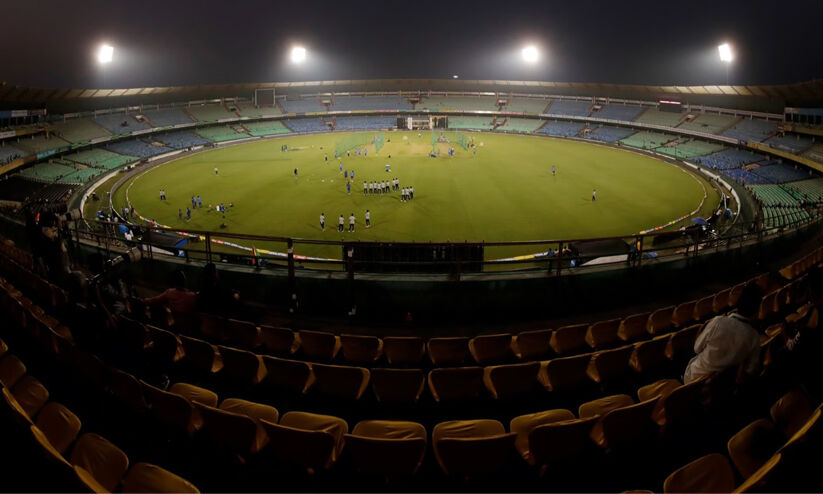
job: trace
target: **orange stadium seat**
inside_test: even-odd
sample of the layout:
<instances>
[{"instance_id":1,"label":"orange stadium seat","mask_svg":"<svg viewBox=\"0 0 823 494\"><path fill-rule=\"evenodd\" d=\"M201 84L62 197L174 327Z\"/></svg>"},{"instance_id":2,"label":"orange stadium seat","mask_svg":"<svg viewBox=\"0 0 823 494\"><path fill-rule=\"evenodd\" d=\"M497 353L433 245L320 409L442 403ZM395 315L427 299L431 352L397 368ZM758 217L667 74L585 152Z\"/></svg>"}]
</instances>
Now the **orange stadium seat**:
<instances>
[{"instance_id":1,"label":"orange stadium seat","mask_svg":"<svg viewBox=\"0 0 823 494\"><path fill-rule=\"evenodd\" d=\"M512 344L512 335L508 333L503 334L483 335L477 336L469 340L469 350L476 363L483 365L493 363L500 363L506 361L512 354L511 346Z\"/></svg>"},{"instance_id":2,"label":"orange stadium seat","mask_svg":"<svg viewBox=\"0 0 823 494\"><path fill-rule=\"evenodd\" d=\"M423 462L427 443L427 431L421 424L405 421L373 420L366 420L357 423L350 434L345 434L345 451L352 456L359 471L364 473L379 474L388 476L395 475L412 475L417 472Z\"/></svg>"},{"instance_id":3,"label":"orange stadium seat","mask_svg":"<svg viewBox=\"0 0 823 494\"><path fill-rule=\"evenodd\" d=\"M536 360L547 357L552 352L550 344L553 330L549 329L524 331L516 335L512 344L513 351L518 358L522 360Z\"/></svg>"},{"instance_id":4,"label":"orange stadium seat","mask_svg":"<svg viewBox=\"0 0 823 494\"><path fill-rule=\"evenodd\" d=\"M383 339L383 351L389 364L394 365L401 365L406 364L411 365L415 365L420 363L425 353L425 342L422 338L416 337L387 337Z\"/></svg>"}]
</instances>

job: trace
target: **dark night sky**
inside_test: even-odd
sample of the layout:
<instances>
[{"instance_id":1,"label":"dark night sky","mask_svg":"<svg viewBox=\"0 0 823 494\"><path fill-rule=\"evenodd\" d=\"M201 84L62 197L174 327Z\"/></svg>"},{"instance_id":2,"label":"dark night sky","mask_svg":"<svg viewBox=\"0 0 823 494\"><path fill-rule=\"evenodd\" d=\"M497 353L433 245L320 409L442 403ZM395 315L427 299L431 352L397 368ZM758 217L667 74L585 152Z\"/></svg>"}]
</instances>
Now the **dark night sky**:
<instances>
[{"instance_id":1,"label":"dark night sky","mask_svg":"<svg viewBox=\"0 0 823 494\"><path fill-rule=\"evenodd\" d=\"M797 82L823 77L823 54L819 27L823 12L823 0L787 1L620 0L468 1L362 1L138 0L0 0L0 82L41 87L130 87L247 82L365 78L444 78L456 74L465 79L496 79L655 84L723 84L726 80L725 68L718 60L716 45L726 40L734 44L738 54L729 72L732 84L771 84ZM101 71L94 59L95 48L104 40L115 46L116 61ZM519 49L527 42L538 44L544 57L537 66L526 66L519 59ZM308 47L310 60L299 68L286 62L288 50L295 41Z\"/></svg>"}]
</instances>

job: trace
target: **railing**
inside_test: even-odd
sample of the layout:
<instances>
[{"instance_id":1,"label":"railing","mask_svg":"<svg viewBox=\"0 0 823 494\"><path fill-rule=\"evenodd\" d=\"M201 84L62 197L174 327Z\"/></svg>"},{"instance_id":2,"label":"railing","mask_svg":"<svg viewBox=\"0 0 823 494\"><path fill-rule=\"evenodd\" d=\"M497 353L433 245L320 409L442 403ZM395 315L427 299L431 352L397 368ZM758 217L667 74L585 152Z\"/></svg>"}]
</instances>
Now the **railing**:
<instances>
[{"instance_id":1,"label":"railing","mask_svg":"<svg viewBox=\"0 0 823 494\"><path fill-rule=\"evenodd\" d=\"M710 233L702 235L693 230L629 235L616 237L498 242L382 242L336 241L163 228L130 224L127 228L139 230L129 242L118 231L123 223L97 221L90 230L80 229L80 221L75 221L74 234L76 241L105 251L108 258L135 246L146 259L176 259L188 262L223 262L250 266L257 270L284 273L292 280L301 272L352 279L356 276L386 277L427 276L455 281L485 277L526 276L562 276L608 269L638 268L646 264L686 259L755 244L803 229L820 221L823 204L806 205L807 219L791 221L787 215L779 222L782 226L764 227L740 234L717 235ZM163 234L173 235L185 244L178 247L162 245ZM385 253L381 258L362 258L362 252L375 252ZM415 259L402 254L410 252L427 253ZM587 251L594 246L599 246L599 252ZM505 252L510 254L506 257L496 257ZM473 257L465 257L470 252L476 253Z\"/></svg>"}]
</instances>

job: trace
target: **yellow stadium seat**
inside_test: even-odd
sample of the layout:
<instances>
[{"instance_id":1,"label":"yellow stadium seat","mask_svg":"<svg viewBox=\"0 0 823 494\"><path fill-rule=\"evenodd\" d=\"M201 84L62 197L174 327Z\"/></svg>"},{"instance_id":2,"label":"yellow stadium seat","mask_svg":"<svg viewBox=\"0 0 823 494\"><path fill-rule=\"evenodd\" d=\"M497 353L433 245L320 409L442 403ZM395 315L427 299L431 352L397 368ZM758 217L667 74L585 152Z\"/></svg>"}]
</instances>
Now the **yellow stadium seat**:
<instances>
[{"instance_id":1,"label":"yellow stadium seat","mask_svg":"<svg viewBox=\"0 0 823 494\"><path fill-rule=\"evenodd\" d=\"M403 364L414 365L419 364L425 353L425 342L422 338L416 337L387 337L383 339L383 351L389 364L394 365L405 365Z\"/></svg>"},{"instance_id":2,"label":"yellow stadium seat","mask_svg":"<svg viewBox=\"0 0 823 494\"><path fill-rule=\"evenodd\" d=\"M525 361L532 360L536 360L547 357L552 352L550 342L553 330L549 329L544 329L540 330L524 331L515 336L512 345L513 351L518 358Z\"/></svg>"},{"instance_id":3,"label":"yellow stadium seat","mask_svg":"<svg viewBox=\"0 0 823 494\"><path fill-rule=\"evenodd\" d=\"M631 345L627 345L615 349L598 351L593 353L587 369L587 374L591 380L603 387L607 386L611 382L623 376L629 368L629 360L632 355L633 349Z\"/></svg>"},{"instance_id":4,"label":"yellow stadium seat","mask_svg":"<svg viewBox=\"0 0 823 494\"><path fill-rule=\"evenodd\" d=\"M233 342L243 348L253 350L260 346L262 342L261 329L251 322L233 319L226 319L226 325L225 329L228 340Z\"/></svg>"},{"instance_id":5,"label":"yellow stadium seat","mask_svg":"<svg viewBox=\"0 0 823 494\"><path fill-rule=\"evenodd\" d=\"M432 441L435 457L443 472L449 475L464 477L479 474L490 474L500 470L509 456L513 452L516 433L506 433L503 424L495 420L464 420L444 422L437 424L432 431Z\"/></svg>"},{"instance_id":6,"label":"yellow stadium seat","mask_svg":"<svg viewBox=\"0 0 823 494\"><path fill-rule=\"evenodd\" d=\"M382 355L383 351L383 342L379 338L372 336L342 334L340 338L343 355L346 361L361 364L372 364L378 360Z\"/></svg>"},{"instance_id":7,"label":"yellow stadium seat","mask_svg":"<svg viewBox=\"0 0 823 494\"><path fill-rule=\"evenodd\" d=\"M676 327L683 327L694 320L694 314L697 301L693 300L691 301L683 302L676 307L672 315L672 324Z\"/></svg>"},{"instance_id":8,"label":"yellow stadium seat","mask_svg":"<svg viewBox=\"0 0 823 494\"><path fill-rule=\"evenodd\" d=\"M631 405L635 403L633 399L628 395L622 394L607 396L581 404L578 410L578 417L585 418L596 416L602 416L612 410Z\"/></svg>"},{"instance_id":9,"label":"yellow stadium seat","mask_svg":"<svg viewBox=\"0 0 823 494\"><path fill-rule=\"evenodd\" d=\"M12 391L14 398L29 417L34 417L48 401L49 393L43 384L31 375L27 375L20 379L15 385Z\"/></svg>"},{"instance_id":10,"label":"yellow stadium seat","mask_svg":"<svg viewBox=\"0 0 823 494\"><path fill-rule=\"evenodd\" d=\"M426 377L423 371L419 369L402 369L374 368L370 370L372 388L376 398L379 402L390 403L416 403L419 399L425 387Z\"/></svg>"},{"instance_id":11,"label":"yellow stadium seat","mask_svg":"<svg viewBox=\"0 0 823 494\"><path fill-rule=\"evenodd\" d=\"M38 415L36 424L51 444L59 453L64 454L77 437L82 425L80 419L66 407L56 402L50 402L44 406Z\"/></svg>"},{"instance_id":12,"label":"yellow stadium seat","mask_svg":"<svg viewBox=\"0 0 823 494\"><path fill-rule=\"evenodd\" d=\"M654 437L657 431L657 426L652 420L652 413L658 400L657 397L649 400L613 409L605 413L592 429L591 436L594 442L609 452L631 444Z\"/></svg>"},{"instance_id":13,"label":"yellow stadium seat","mask_svg":"<svg viewBox=\"0 0 823 494\"><path fill-rule=\"evenodd\" d=\"M699 458L676 470L665 479L663 486L663 492L667 494L694 493L727 493L733 491L735 484L735 476L729 461L724 455L715 453Z\"/></svg>"},{"instance_id":14,"label":"yellow stadium seat","mask_svg":"<svg viewBox=\"0 0 823 494\"><path fill-rule=\"evenodd\" d=\"M590 434L593 427L599 420L599 415L586 418L572 419L538 425L532 429L528 437L528 445L531 463L538 466L551 464L558 460L572 459L582 453L587 446L591 443Z\"/></svg>"},{"instance_id":15,"label":"yellow stadium seat","mask_svg":"<svg viewBox=\"0 0 823 494\"><path fill-rule=\"evenodd\" d=\"M123 480L122 493L183 493L196 494L200 492L192 483L162 468L152 464L140 462L134 465L128 472Z\"/></svg>"},{"instance_id":16,"label":"yellow stadium seat","mask_svg":"<svg viewBox=\"0 0 823 494\"><path fill-rule=\"evenodd\" d=\"M799 391L791 391L783 396L773 404L770 410L770 414L773 422L787 440L792 437L801 429L812 415L814 411L811 403L806 395Z\"/></svg>"},{"instance_id":17,"label":"yellow stadium seat","mask_svg":"<svg viewBox=\"0 0 823 494\"><path fill-rule=\"evenodd\" d=\"M427 348L430 359L433 365L437 366L448 365L458 365L464 363L468 355L468 338L462 337L439 337L430 339L427 344Z\"/></svg>"},{"instance_id":18,"label":"yellow stadium seat","mask_svg":"<svg viewBox=\"0 0 823 494\"><path fill-rule=\"evenodd\" d=\"M745 283L741 283L731 288L729 293L728 300L728 306L733 308L737 306L739 300L745 286Z\"/></svg>"},{"instance_id":19,"label":"yellow stadium seat","mask_svg":"<svg viewBox=\"0 0 823 494\"><path fill-rule=\"evenodd\" d=\"M78 439L72 451L71 462L79 477L97 492L101 486L105 492L114 492L128 468L129 460L125 453L103 437L93 433L86 433Z\"/></svg>"},{"instance_id":20,"label":"yellow stadium seat","mask_svg":"<svg viewBox=\"0 0 823 494\"><path fill-rule=\"evenodd\" d=\"M110 381L109 387L112 393L123 403L137 410L146 409L148 406L144 398L140 381L131 374L112 368L109 375Z\"/></svg>"},{"instance_id":21,"label":"yellow stadium seat","mask_svg":"<svg viewBox=\"0 0 823 494\"><path fill-rule=\"evenodd\" d=\"M538 384L537 376L540 369L540 362L526 362L526 363L502 365L484 367L483 381L491 396L495 399L503 399L526 396L534 392Z\"/></svg>"},{"instance_id":22,"label":"yellow stadium seat","mask_svg":"<svg viewBox=\"0 0 823 494\"><path fill-rule=\"evenodd\" d=\"M314 375L310 364L302 361L290 360L265 355L261 357L267 372L264 382L273 386L274 388L296 394L303 394L307 392L314 382Z\"/></svg>"},{"instance_id":23,"label":"yellow stadium seat","mask_svg":"<svg viewBox=\"0 0 823 494\"><path fill-rule=\"evenodd\" d=\"M176 363L184 358L185 352L179 338L174 334L167 330L151 326L147 326L153 344L151 350L154 357L164 364L172 364Z\"/></svg>"},{"instance_id":24,"label":"yellow stadium seat","mask_svg":"<svg viewBox=\"0 0 823 494\"><path fill-rule=\"evenodd\" d=\"M554 352L558 355L566 355L583 349L587 346L586 339L586 335L588 328L588 324L576 324L562 327L559 328L552 333L550 344Z\"/></svg>"},{"instance_id":25,"label":"yellow stadium seat","mask_svg":"<svg viewBox=\"0 0 823 494\"><path fill-rule=\"evenodd\" d=\"M618 336L621 341L627 342L631 342L647 335L646 327L650 314L651 313L641 313L628 316L621 321L618 331Z\"/></svg>"},{"instance_id":26,"label":"yellow stadium seat","mask_svg":"<svg viewBox=\"0 0 823 494\"><path fill-rule=\"evenodd\" d=\"M266 373L266 369L260 356L248 351L220 345L218 349L222 359L223 365L223 375L226 375L241 383L248 385L255 385L262 381L265 377Z\"/></svg>"},{"instance_id":27,"label":"yellow stadium seat","mask_svg":"<svg viewBox=\"0 0 823 494\"><path fill-rule=\"evenodd\" d=\"M256 453L268 443L268 435L263 432L262 427L254 420L246 414L221 409L194 402L194 406L203 421L201 432L213 442L222 446L237 454L245 457Z\"/></svg>"},{"instance_id":28,"label":"yellow stadium seat","mask_svg":"<svg viewBox=\"0 0 823 494\"><path fill-rule=\"evenodd\" d=\"M713 315L714 315L714 297L715 296L712 295L699 299L695 305L693 315L694 321L702 321Z\"/></svg>"},{"instance_id":29,"label":"yellow stadium seat","mask_svg":"<svg viewBox=\"0 0 823 494\"><path fill-rule=\"evenodd\" d=\"M0 385L11 388L25 375L27 371L26 367L20 359L14 355L8 353L0 359Z\"/></svg>"},{"instance_id":30,"label":"yellow stadium seat","mask_svg":"<svg viewBox=\"0 0 823 494\"><path fill-rule=\"evenodd\" d=\"M217 406L218 396L209 390L184 383L175 383L168 392L142 382L143 388L150 403L153 414L161 422L176 428L186 434L191 434L202 427L202 418L194 409L193 402L196 401L211 406Z\"/></svg>"},{"instance_id":31,"label":"yellow stadium seat","mask_svg":"<svg viewBox=\"0 0 823 494\"><path fill-rule=\"evenodd\" d=\"M689 359L694 356L694 344L699 333L703 326L699 324L696 324L672 333L666 347L665 354L668 359L677 362Z\"/></svg>"},{"instance_id":32,"label":"yellow stadium seat","mask_svg":"<svg viewBox=\"0 0 823 494\"><path fill-rule=\"evenodd\" d=\"M578 356L557 358L547 361L541 362L541 367L538 378L541 383L547 390L555 392L577 390L587 379L587 370L592 354L583 354Z\"/></svg>"},{"instance_id":33,"label":"yellow stadium seat","mask_svg":"<svg viewBox=\"0 0 823 494\"><path fill-rule=\"evenodd\" d=\"M588 327L586 335L586 341L592 349L602 349L613 345L620 341L618 336L621 320L617 318L613 319L595 322Z\"/></svg>"},{"instance_id":34,"label":"yellow stadium seat","mask_svg":"<svg viewBox=\"0 0 823 494\"><path fill-rule=\"evenodd\" d=\"M299 335L301 343L301 348L305 356L310 359L326 360L327 361L333 360L341 349L341 343L340 338L332 333L317 331L300 330Z\"/></svg>"},{"instance_id":35,"label":"yellow stadium seat","mask_svg":"<svg viewBox=\"0 0 823 494\"><path fill-rule=\"evenodd\" d=\"M641 341L634 344L633 350L630 360L631 367L637 372L642 374L654 371L660 367L666 360L666 349L670 341L670 335L664 334L645 341Z\"/></svg>"},{"instance_id":36,"label":"yellow stadium seat","mask_svg":"<svg viewBox=\"0 0 823 494\"><path fill-rule=\"evenodd\" d=\"M720 291L715 294L713 301L713 312L716 314L722 314L729 310L729 298L731 293L731 289L726 289Z\"/></svg>"},{"instance_id":37,"label":"yellow stadium seat","mask_svg":"<svg viewBox=\"0 0 823 494\"><path fill-rule=\"evenodd\" d=\"M224 411L244 415L252 419L255 423L257 427L254 442L249 452L255 453L264 447L268 442L268 436L261 424L261 420L264 420L275 423L279 420L279 413L277 409L268 405L253 402L237 398L227 398L221 403L219 408Z\"/></svg>"},{"instance_id":38,"label":"yellow stadium seat","mask_svg":"<svg viewBox=\"0 0 823 494\"><path fill-rule=\"evenodd\" d=\"M300 341L295 332L288 328L278 327L260 324L260 329L263 346L269 351L281 355L291 355L297 352L300 346Z\"/></svg>"},{"instance_id":39,"label":"yellow stadium seat","mask_svg":"<svg viewBox=\"0 0 823 494\"><path fill-rule=\"evenodd\" d=\"M483 365L493 363L502 363L509 359L512 354L511 346L512 344L512 335L507 332L502 334L480 335L469 340L469 350L476 363Z\"/></svg>"},{"instance_id":40,"label":"yellow stadium seat","mask_svg":"<svg viewBox=\"0 0 823 494\"><path fill-rule=\"evenodd\" d=\"M766 419L759 419L744 427L729 440L727 446L730 457L734 465L743 478L749 478L772 457L779 447L779 442L777 433L772 422Z\"/></svg>"},{"instance_id":41,"label":"yellow stadium seat","mask_svg":"<svg viewBox=\"0 0 823 494\"><path fill-rule=\"evenodd\" d=\"M780 468L783 456L780 452L774 455L740 485L733 490L734 493L761 492L775 492L779 490L781 486L776 484L772 484L773 478Z\"/></svg>"},{"instance_id":42,"label":"yellow stadium seat","mask_svg":"<svg viewBox=\"0 0 823 494\"><path fill-rule=\"evenodd\" d=\"M370 378L370 370L360 367L343 366L320 364L312 364L312 370L315 377L315 381L312 387L312 391L327 397L350 400L359 400L368 386Z\"/></svg>"},{"instance_id":43,"label":"yellow stadium seat","mask_svg":"<svg viewBox=\"0 0 823 494\"><path fill-rule=\"evenodd\" d=\"M674 306L669 306L653 311L647 321L646 329L649 334L655 335L667 332L673 325L672 317L674 312Z\"/></svg>"},{"instance_id":44,"label":"yellow stadium seat","mask_svg":"<svg viewBox=\"0 0 823 494\"><path fill-rule=\"evenodd\" d=\"M427 441L426 429L420 424L414 422L379 420L366 420L356 424L351 434L345 434L345 448L354 460L358 470L364 473L387 475L413 475L419 468L422 463L425 453Z\"/></svg>"},{"instance_id":45,"label":"yellow stadium seat","mask_svg":"<svg viewBox=\"0 0 823 494\"><path fill-rule=\"evenodd\" d=\"M345 421L337 417L304 412L291 411L282 416L279 425L262 419L261 422L270 439L270 447L279 460L298 465L307 469L311 472L331 467L337 460L342 450L344 442L344 436L348 431L348 427Z\"/></svg>"},{"instance_id":46,"label":"yellow stadium seat","mask_svg":"<svg viewBox=\"0 0 823 494\"><path fill-rule=\"evenodd\" d=\"M524 459L531 465L535 465L535 460L530 451L529 438L531 433L535 428L546 424L574 420L575 416L571 411L564 409L555 409L523 415L513 418L510 423L510 431L517 434L515 442L515 447Z\"/></svg>"},{"instance_id":47,"label":"yellow stadium seat","mask_svg":"<svg viewBox=\"0 0 823 494\"><path fill-rule=\"evenodd\" d=\"M458 367L456 368L436 368L431 370L428 375L428 386L433 397L437 402L446 401L454 401L472 399L477 398L483 390L483 367Z\"/></svg>"},{"instance_id":48,"label":"yellow stadium seat","mask_svg":"<svg viewBox=\"0 0 823 494\"><path fill-rule=\"evenodd\" d=\"M197 372L206 375L216 374L222 370L223 366L222 358L214 345L199 339L180 335L180 339L184 349L185 357L184 363Z\"/></svg>"}]
</instances>

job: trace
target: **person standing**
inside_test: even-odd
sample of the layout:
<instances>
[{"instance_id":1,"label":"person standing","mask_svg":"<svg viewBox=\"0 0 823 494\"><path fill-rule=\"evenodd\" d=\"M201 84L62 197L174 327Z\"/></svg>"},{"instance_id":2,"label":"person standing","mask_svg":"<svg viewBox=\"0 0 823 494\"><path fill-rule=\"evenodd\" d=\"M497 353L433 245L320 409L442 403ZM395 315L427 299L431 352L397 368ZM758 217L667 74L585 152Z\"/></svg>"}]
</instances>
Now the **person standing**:
<instances>
[{"instance_id":1,"label":"person standing","mask_svg":"<svg viewBox=\"0 0 823 494\"><path fill-rule=\"evenodd\" d=\"M597 190L593 189L592 194L592 202L596 201L596 191Z\"/></svg>"},{"instance_id":2,"label":"person standing","mask_svg":"<svg viewBox=\"0 0 823 494\"><path fill-rule=\"evenodd\" d=\"M352 182L348 181L346 182L347 194L347 195L351 195L351 183Z\"/></svg>"},{"instance_id":3,"label":"person standing","mask_svg":"<svg viewBox=\"0 0 823 494\"><path fill-rule=\"evenodd\" d=\"M218 168L216 165L214 168L214 172L217 177L218 174Z\"/></svg>"},{"instance_id":4,"label":"person standing","mask_svg":"<svg viewBox=\"0 0 823 494\"><path fill-rule=\"evenodd\" d=\"M320 224L322 231L325 231L325 217L324 212L321 212L320 217Z\"/></svg>"},{"instance_id":5,"label":"person standing","mask_svg":"<svg viewBox=\"0 0 823 494\"><path fill-rule=\"evenodd\" d=\"M201 197L198 194L196 198L197 200L197 207L202 208L203 206Z\"/></svg>"},{"instance_id":6,"label":"person standing","mask_svg":"<svg viewBox=\"0 0 823 494\"><path fill-rule=\"evenodd\" d=\"M409 199L409 200L413 200L414 193L414 189L413 186L410 186L408 191Z\"/></svg>"},{"instance_id":7,"label":"person standing","mask_svg":"<svg viewBox=\"0 0 823 494\"><path fill-rule=\"evenodd\" d=\"M299 177L298 176L298 169L296 168L295 167L293 173L295 178Z\"/></svg>"},{"instance_id":8,"label":"person standing","mask_svg":"<svg viewBox=\"0 0 823 494\"><path fill-rule=\"evenodd\" d=\"M182 217L183 215L182 210L180 207L178 210L178 219L182 221Z\"/></svg>"},{"instance_id":9,"label":"person standing","mask_svg":"<svg viewBox=\"0 0 823 494\"><path fill-rule=\"evenodd\" d=\"M191 219L191 209L187 207L187 211L186 213L187 217L187 221Z\"/></svg>"},{"instance_id":10,"label":"person standing","mask_svg":"<svg viewBox=\"0 0 823 494\"><path fill-rule=\"evenodd\" d=\"M368 191L368 185L366 181L364 181L363 184L363 194L366 195Z\"/></svg>"},{"instance_id":11,"label":"person standing","mask_svg":"<svg viewBox=\"0 0 823 494\"><path fill-rule=\"evenodd\" d=\"M195 197L196 196L192 196L191 201L193 210L197 208L197 203Z\"/></svg>"},{"instance_id":12,"label":"person standing","mask_svg":"<svg viewBox=\"0 0 823 494\"><path fill-rule=\"evenodd\" d=\"M552 175L555 176L556 176L556 166L553 165L552 168Z\"/></svg>"},{"instance_id":13,"label":"person standing","mask_svg":"<svg viewBox=\"0 0 823 494\"><path fill-rule=\"evenodd\" d=\"M344 218L342 214L339 216L338 227L338 232L343 232L344 230Z\"/></svg>"},{"instance_id":14,"label":"person standing","mask_svg":"<svg viewBox=\"0 0 823 494\"><path fill-rule=\"evenodd\" d=\"M366 228L370 228L370 211L367 209L365 213L365 222Z\"/></svg>"},{"instance_id":15,"label":"person standing","mask_svg":"<svg viewBox=\"0 0 823 494\"><path fill-rule=\"evenodd\" d=\"M354 232L355 230L355 216L353 212L352 212L349 217L349 232Z\"/></svg>"},{"instance_id":16,"label":"person standing","mask_svg":"<svg viewBox=\"0 0 823 494\"><path fill-rule=\"evenodd\" d=\"M165 191L162 189L160 189L159 192L159 197L161 201L165 201L166 199Z\"/></svg>"}]
</instances>

